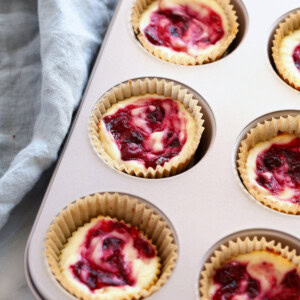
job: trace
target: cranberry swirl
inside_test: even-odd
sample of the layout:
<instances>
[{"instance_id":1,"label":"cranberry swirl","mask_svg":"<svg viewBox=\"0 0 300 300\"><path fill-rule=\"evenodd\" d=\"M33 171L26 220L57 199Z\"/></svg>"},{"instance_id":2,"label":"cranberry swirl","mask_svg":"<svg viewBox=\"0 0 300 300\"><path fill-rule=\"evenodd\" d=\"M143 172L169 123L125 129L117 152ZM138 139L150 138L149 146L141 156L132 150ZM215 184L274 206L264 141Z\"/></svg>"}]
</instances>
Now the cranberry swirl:
<instances>
[{"instance_id":1,"label":"cranberry swirl","mask_svg":"<svg viewBox=\"0 0 300 300\"><path fill-rule=\"evenodd\" d=\"M149 259L155 257L156 253L152 245L142 237L136 228L130 227L120 222L103 219L96 223L88 232L83 243L80 248L80 260L70 266L71 271L74 277L88 287L92 291L109 286L123 286L127 285L132 286L136 283L136 279L132 273L132 262L126 260L124 250L125 246L129 243L136 249L138 258L143 259Z\"/></svg>"},{"instance_id":2,"label":"cranberry swirl","mask_svg":"<svg viewBox=\"0 0 300 300\"><path fill-rule=\"evenodd\" d=\"M189 5L177 5L171 8L163 9L160 8L151 13L149 25L144 30L144 34L149 42L157 46L163 46L178 52L183 52L190 54L191 47L197 51L208 47L215 44L224 37L225 33L221 16L216 12L204 4L198 4L199 9L197 10Z\"/></svg>"},{"instance_id":3,"label":"cranberry swirl","mask_svg":"<svg viewBox=\"0 0 300 300\"><path fill-rule=\"evenodd\" d=\"M154 169L159 165L163 166L168 161L179 154L185 144L187 139L186 120L180 111L177 102L169 98L149 98L145 99L141 98L132 104L120 109L114 113L103 118L104 124L113 137L120 151L122 160L126 161L135 160L143 163L146 168L152 167Z\"/></svg>"}]
</instances>

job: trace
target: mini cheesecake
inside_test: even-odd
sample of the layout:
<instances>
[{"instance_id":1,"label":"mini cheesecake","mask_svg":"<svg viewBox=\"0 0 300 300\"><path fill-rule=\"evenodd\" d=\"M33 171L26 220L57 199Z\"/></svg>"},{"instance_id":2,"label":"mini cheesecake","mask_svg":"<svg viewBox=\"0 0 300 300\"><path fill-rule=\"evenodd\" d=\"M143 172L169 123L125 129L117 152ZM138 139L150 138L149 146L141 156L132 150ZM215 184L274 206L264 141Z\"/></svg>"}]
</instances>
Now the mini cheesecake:
<instances>
[{"instance_id":1,"label":"mini cheesecake","mask_svg":"<svg viewBox=\"0 0 300 300\"><path fill-rule=\"evenodd\" d=\"M284 38L283 39L281 43L280 51L280 55L283 65L285 65L294 76L300 80L300 29L293 32L292 32Z\"/></svg>"},{"instance_id":2,"label":"mini cheesecake","mask_svg":"<svg viewBox=\"0 0 300 300\"><path fill-rule=\"evenodd\" d=\"M61 252L60 261L60 267L62 275L65 279L65 285L70 286L69 290L80 290L81 294L85 295L84 299L110 299L114 300L119 299L139 299L142 291L149 288L157 281L157 277L160 271L160 263L154 246L135 228L111 218L99 216L74 232Z\"/></svg>"},{"instance_id":3,"label":"mini cheesecake","mask_svg":"<svg viewBox=\"0 0 300 300\"><path fill-rule=\"evenodd\" d=\"M300 300L300 271L292 262L285 258L274 252L264 250L260 250L236 256L216 270L210 283L209 288L209 299L214 300L264 300Z\"/></svg>"},{"instance_id":4,"label":"mini cheesecake","mask_svg":"<svg viewBox=\"0 0 300 300\"><path fill-rule=\"evenodd\" d=\"M296 87L300 88L300 29L297 30L293 32L292 32L284 38L283 37L279 51L280 59L282 64L286 70L294 79L294 83Z\"/></svg>"},{"instance_id":5,"label":"mini cheesecake","mask_svg":"<svg viewBox=\"0 0 300 300\"><path fill-rule=\"evenodd\" d=\"M280 23L274 35L272 51L272 54L276 68L280 76L290 85L296 89L300 91L300 25L300 10L298 9L289 15L284 21Z\"/></svg>"},{"instance_id":6,"label":"mini cheesecake","mask_svg":"<svg viewBox=\"0 0 300 300\"><path fill-rule=\"evenodd\" d=\"M216 0L161 0L152 2L145 11L140 15L138 30L140 34L138 36L143 45L154 53L161 52L161 58L174 57L178 61L191 63L191 57L194 61L194 64L208 62L221 57L237 33L237 25L235 21L229 20L224 8ZM225 0L226 4L230 5ZM233 27L231 23L234 23Z\"/></svg>"},{"instance_id":7,"label":"mini cheesecake","mask_svg":"<svg viewBox=\"0 0 300 300\"><path fill-rule=\"evenodd\" d=\"M129 169L145 172L150 168L155 169L159 166L163 167L167 163L176 164L180 163L180 159L189 153L190 149L195 141L197 130L196 122L193 116L184 106L180 101L162 96L147 94L143 96L135 96L112 105L102 117L99 123L99 138L103 146L106 153L115 161Z\"/></svg>"},{"instance_id":8,"label":"mini cheesecake","mask_svg":"<svg viewBox=\"0 0 300 300\"><path fill-rule=\"evenodd\" d=\"M267 141L257 143L254 147L249 150L246 162L246 169L248 181L249 182L247 187L249 191L254 190L266 199L276 202L280 202L285 205L297 205L300 209L300 137L296 137L295 135L284 134L280 134L275 137Z\"/></svg>"}]
</instances>

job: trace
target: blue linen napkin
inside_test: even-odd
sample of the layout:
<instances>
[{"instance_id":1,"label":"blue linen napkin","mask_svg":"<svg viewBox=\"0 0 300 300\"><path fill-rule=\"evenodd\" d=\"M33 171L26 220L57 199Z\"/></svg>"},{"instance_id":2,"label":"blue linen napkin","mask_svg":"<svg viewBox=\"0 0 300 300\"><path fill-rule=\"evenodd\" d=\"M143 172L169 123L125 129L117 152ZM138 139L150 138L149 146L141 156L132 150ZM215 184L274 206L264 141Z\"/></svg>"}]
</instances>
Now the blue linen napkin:
<instances>
[{"instance_id":1,"label":"blue linen napkin","mask_svg":"<svg viewBox=\"0 0 300 300\"><path fill-rule=\"evenodd\" d=\"M88 78L92 62L95 58L112 15L117 0L10 0L1 2L0 9L0 228L4 225L11 210L35 184L41 175L57 158L57 154L70 125L73 111L78 105Z\"/></svg>"}]
</instances>

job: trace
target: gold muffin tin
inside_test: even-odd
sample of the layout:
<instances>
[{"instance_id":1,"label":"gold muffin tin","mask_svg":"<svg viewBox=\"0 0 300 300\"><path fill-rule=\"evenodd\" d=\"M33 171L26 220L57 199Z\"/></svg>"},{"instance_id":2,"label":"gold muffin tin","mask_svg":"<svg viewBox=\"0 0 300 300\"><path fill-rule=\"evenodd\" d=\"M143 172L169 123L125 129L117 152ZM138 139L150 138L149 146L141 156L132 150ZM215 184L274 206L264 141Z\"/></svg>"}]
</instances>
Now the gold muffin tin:
<instances>
[{"instance_id":1,"label":"gold muffin tin","mask_svg":"<svg viewBox=\"0 0 300 300\"><path fill-rule=\"evenodd\" d=\"M225 57L213 63L197 66L183 66L165 62L154 57L144 50L137 40L130 25L130 16L133 0L120 0L110 27L86 89L82 103L68 139L47 191L28 241L25 257L27 281L36 299L75 299L62 288L52 275L46 261L44 244L47 231L52 221L61 210L77 199L91 194L109 192L117 192L134 196L147 204L168 221L178 248L178 259L174 270L166 284L147 299L200 299L199 286L199 276L205 262L225 237L247 235L268 236L278 241L283 240L300 253L300 234L299 227L300 217L281 213L264 206L253 199L245 189L238 176L236 165L236 157L239 143L253 122L287 113L300 114L299 92L288 85L276 74L269 59L270 40L274 29L286 13L299 7L299 0L277 1L232 0L239 18L239 34ZM157 77L177 82L196 95L202 108L205 129L194 161L186 171L175 176L161 179L148 179L131 176L117 171L98 158L90 143L87 128L90 114L98 99L113 87L127 81L145 77L150 78Z\"/></svg>"}]
</instances>

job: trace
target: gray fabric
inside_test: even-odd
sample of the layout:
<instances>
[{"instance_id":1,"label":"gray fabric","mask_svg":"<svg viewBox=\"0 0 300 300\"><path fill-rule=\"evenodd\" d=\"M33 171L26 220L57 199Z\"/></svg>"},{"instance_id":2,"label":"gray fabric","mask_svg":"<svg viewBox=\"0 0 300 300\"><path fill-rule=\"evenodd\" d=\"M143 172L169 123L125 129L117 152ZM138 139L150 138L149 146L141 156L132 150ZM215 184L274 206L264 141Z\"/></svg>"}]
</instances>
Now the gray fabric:
<instances>
[{"instance_id":1,"label":"gray fabric","mask_svg":"<svg viewBox=\"0 0 300 300\"><path fill-rule=\"evenodd\" d=\"M11 210L24 196L31 189L42 173L46 169L56 160L58 151L71 123L72 114L79 102L86 84L91 65L99 48L117 0L2 0L0 7L0 228L4 225Z\"/></svg>"}]
</instances>

